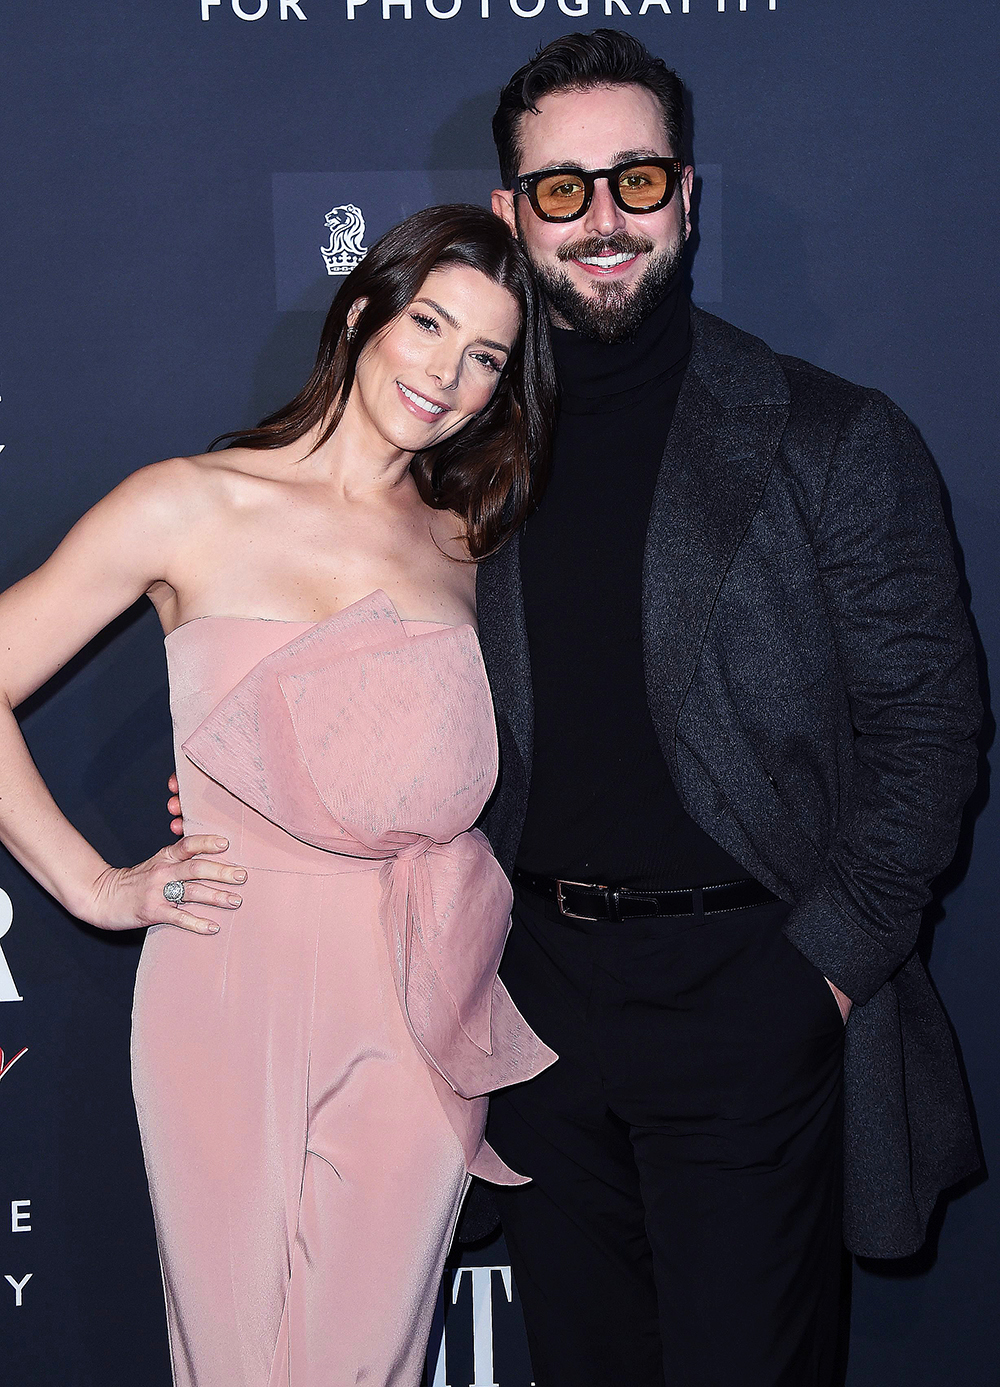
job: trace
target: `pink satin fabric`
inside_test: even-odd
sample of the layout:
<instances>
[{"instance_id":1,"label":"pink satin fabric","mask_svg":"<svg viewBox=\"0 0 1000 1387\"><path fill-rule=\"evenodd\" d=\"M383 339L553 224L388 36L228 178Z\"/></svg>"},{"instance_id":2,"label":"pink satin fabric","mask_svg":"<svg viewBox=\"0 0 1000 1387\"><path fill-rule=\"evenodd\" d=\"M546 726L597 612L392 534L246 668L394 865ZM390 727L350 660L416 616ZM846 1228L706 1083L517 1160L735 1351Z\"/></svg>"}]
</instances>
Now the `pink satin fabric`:
<instances>
[{"instance_id":1,"label":"pink satin fabric","mask_svg":"<svg viewBox=\"0 0 1000 1387\"><path fill-rule=\"evenodd\" d=\"M487 1092L535 1075L555 1058L524 1023L495 975L509 924L510 888L474 823L497 778L497 742L485 670L472 628L401 622L385 595L379 592L319 625L211 617L187 623L166 639L186 831L223 833L249 876L238 912L193 908L221 926L212 938L162 926L149 931L137 979L133 1033L134 1085L163 1267L176 1387L333 1387L355 1382L416 1387L441 1271L470 1171L503 1184L520 1182L483 1141Z\"/></svg>"}]
</instances>

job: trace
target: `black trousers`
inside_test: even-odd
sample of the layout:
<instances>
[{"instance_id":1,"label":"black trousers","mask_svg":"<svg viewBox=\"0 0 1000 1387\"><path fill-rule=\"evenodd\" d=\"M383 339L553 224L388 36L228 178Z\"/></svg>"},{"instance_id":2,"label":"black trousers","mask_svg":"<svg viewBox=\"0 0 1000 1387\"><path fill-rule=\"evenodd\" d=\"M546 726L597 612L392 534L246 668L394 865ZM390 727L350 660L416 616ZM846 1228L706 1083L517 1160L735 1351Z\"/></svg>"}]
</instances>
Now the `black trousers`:
<instances>
[{"instance_id":1,"label":"black trousers","mask_svg":"<svg viewBox=\"0 0 1000 1387\"><path fill-rule=\"evenodd\" d=\"M842 1024L839 1008L821 973L786 940L780 929L789 907L778 903L715 915L609 924L566 920L536 896L519 892L501 974L524 1017L561 1058L538 1078L492 1096L488 1137L504 1160L534 1183L499 1191L502 1221L524 1311L536 1387L828 1387L835 1368L841 1258Z\"/></svg>"}]
</instances>

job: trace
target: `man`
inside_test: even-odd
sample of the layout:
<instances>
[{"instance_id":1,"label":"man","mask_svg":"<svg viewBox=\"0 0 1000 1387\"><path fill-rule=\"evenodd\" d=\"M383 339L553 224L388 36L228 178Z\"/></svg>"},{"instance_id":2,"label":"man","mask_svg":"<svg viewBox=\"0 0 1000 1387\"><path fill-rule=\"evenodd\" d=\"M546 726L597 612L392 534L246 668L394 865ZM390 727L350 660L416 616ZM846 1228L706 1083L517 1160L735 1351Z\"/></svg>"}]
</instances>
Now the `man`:
<instances>
[{"instance_id":1,"label":"man","mask_svg":"<svg viewBox=\"0 0 1000 1387\"><path fill-rule=\"evenodd\" d=\"M489 1137L501 1155L534 1183L502 1194L502 1218L524 1309L537 1387L823 1387L833 1373L842 1226L849 1248L869 1256L903 1256L920 1246L937 1193L976 1167L975 1149L949 1029L914 949L929 882L953 855L961 808L973 785L978 714L973 655L932 466L912 426L885 397L773 352L760 341L688 305L681 268L694 172L684 162L682 84L632 37L601 29L556 39L506 84L494 122L503 183L493 202L531 256L548 299L563 398L550 488L519 538L481 566L477 590L481 636L497 707L503 770L484 826L517 891L502 976L528 1021L561 1057L546 1074L493 1098Z\"/></svg>"}]
</instances>

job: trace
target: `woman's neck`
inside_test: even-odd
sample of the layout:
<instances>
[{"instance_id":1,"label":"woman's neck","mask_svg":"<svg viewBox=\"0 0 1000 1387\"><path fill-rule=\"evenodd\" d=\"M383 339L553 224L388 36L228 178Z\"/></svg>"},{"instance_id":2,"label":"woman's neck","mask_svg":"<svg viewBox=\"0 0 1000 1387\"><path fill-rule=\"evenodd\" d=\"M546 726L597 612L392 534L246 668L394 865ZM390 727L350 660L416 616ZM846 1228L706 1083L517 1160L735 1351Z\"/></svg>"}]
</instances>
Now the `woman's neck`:
<instances>
[{"instance_id":1,"label":"woman's neck","mask_svg":"<svg viewBox=\"0 0 1000 1387\"><path fill-rule=\"evenodd\" d=\"M399 449L386 440L363 410L353 407L350 399L333 434L319 444L328 423L318 424L294 445L302 475L329 486L346 499L370 497L377 493L392 493L406 483L412 484L410 469L413 453Z\"/></svg>"}]
</instances>

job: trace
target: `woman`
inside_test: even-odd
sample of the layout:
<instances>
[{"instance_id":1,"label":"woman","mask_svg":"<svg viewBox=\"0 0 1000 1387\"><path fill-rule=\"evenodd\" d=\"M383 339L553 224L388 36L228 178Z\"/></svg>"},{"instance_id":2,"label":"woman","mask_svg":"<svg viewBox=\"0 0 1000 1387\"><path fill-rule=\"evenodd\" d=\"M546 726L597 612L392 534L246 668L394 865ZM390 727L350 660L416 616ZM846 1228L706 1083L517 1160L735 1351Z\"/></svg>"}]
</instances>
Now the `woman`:
<instances>
[{"instance_id":1,"label":"woman","mask_svg":"<svg viewBox=\"0 0 1000 1387\"><path fill-rule=\"evenodd\" d=\"M475 561L501 544L536 500L539 474L528 461L546 459L554 384L543 319L525 258L500 221L474 207L424 210L385 235L347 279L330 309L313 375L295 400L219 452L160 463L132 475L82 519L48 562L0 598L0 834L17 858L77 917L108 930L150 925L137 978L133 1033L134 1084L162 1262L177 1387L304 1387L418 1383L440 1273L469 1173L519 1183L483 1141L486 1092L536 1073L555 1058L528 1029L495 977L510 907L509 886L474 824L497 777L497 744L487 683L474 632ZM154 601L166 635L177 762L189 835L134 869L112 869L60 814L33 766L11 711L143 591ZM239 865L218 858L233 845Z\"/></svg>"}]
</instances>

